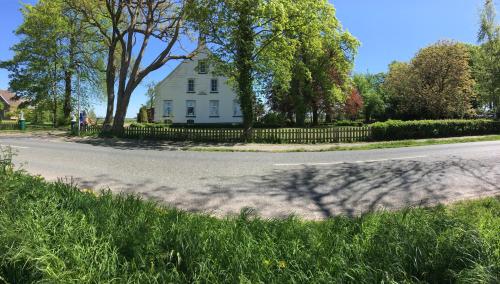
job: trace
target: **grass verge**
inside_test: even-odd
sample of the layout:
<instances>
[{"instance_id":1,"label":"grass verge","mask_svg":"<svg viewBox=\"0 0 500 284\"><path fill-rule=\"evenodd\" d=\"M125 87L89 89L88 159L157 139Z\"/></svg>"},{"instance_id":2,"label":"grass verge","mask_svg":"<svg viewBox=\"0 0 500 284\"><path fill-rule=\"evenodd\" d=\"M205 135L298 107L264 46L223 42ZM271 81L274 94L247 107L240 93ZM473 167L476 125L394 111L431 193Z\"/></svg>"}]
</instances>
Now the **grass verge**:
<instances>
[{"instance_id":1,"label":"grass verge","mask_svg":"<svg viewBox=\"0 0 500 284\"><path fill-rule=\"evenodd\" d=\"M304 221L297 218L266 220L253 216L250 211L244 211L238 216L222 219L166 208L130 195L113 195L109 192L97 193L60 182L51 183L12 168L9 158L4 157L0 163L0 283L72 283L238 283L358 283L391 282L414 283L422 282L441 283L498 283L500 272L500 198L491 198L431 208L416 208L393 212L375 212L355 218L337 217L318 222Z\"/></svg>"},{"instance_id":2,"label":"grass verge","mask_svg":"<svg viewBox=\"0 0 500 284\"><path fill-rule=\"evenodd\" d=\"M452 144L473 142L500 141L500 135L488 135L486 136L465 137L451 138L440 138L430 139L410 140L406 140L382 142L377 142L361 143L353 145L346 145L318 147L309 148L302 146L291 146L296 148L273 150L259 150L258 147L254 148L241 148L217 146L205 147L183 147L182 150L188 151L211 152L273 152L277 153L288 152L316 152L339 151L368 150L390 148L394 148L413 147L433 145Z\"/></svg>"}]
</instances>

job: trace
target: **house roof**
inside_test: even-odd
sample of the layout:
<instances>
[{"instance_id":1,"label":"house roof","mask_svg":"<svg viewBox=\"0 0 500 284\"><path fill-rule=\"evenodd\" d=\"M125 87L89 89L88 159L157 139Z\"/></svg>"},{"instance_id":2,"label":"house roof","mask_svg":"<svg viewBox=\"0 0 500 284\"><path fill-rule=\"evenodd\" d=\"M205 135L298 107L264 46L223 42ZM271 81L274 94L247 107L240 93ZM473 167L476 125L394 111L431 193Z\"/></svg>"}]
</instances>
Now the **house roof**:
<instances>
[{"instance_id":1,"label":"house roof","mask_svg":"<svg viewBox=\"0 0 500 284\"><path fill-rule=\"evenodd\" d=\"M5 90L0 90L0 97L2 101L12 107L18 107L22 102L23 101L16 97L16 94Z\"/></svg>"},{"instance_id":2,"label":"house roof","mask_svg":"<svg viewBox=\"0 0 500 284\"><path fill-rule=\"evenodd\" d=\"M194 60L199 54L203 53L212 54L212 53L206 46L203 39L198 42L197 48L191 53L195 55L190 59L185 59L178 63L176 67L163 79L158 83L157 83L155 87L157 87L161 85L176 73L179 68L185 63Z\"/></svg>"}]
</instances>

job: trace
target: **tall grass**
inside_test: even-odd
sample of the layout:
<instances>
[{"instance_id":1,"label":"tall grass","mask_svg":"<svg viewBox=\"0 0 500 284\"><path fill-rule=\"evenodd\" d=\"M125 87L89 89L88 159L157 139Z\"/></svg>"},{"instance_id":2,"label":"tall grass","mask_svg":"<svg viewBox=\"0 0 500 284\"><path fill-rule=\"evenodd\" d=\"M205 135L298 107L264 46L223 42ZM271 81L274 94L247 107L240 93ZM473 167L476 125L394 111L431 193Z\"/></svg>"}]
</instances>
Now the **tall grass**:
<instances>
[{"instance_id":1,"label":"tall grass","mask_svg":"<svg viewBox=\"0 0 500 284\"><path fill-rule=\"evenodd\" d=\"M338 217L319 222L304 221L297 218L265 220L256 217L249 211L243 211L239 216L222 219L165 208L129 195L113 195L108 192L97 193L61 182L50 183L20 171L4 170L0 169L0 282L15 283L45 282L50 283L185 283L190 282L213 283L305 283L322 283L427 282L436 283L465 282L498 283L500 271L500 198L492 198L457 204L449 207L441 206L429 209L408 209L397 212L376 212L356 218Z\"/></svg>"}]
</instances>

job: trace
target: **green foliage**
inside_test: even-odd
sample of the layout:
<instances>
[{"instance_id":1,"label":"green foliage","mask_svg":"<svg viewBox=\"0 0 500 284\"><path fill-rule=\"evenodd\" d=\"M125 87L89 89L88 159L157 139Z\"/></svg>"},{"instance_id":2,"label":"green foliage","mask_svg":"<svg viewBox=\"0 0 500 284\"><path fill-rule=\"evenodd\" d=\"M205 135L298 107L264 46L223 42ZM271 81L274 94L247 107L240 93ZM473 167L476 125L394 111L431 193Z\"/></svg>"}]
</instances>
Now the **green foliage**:
<instances>
[{"instance_id":1,"label":"green foliage","mask_svg":"<svg viewBox=\"0 0 500 284\"><path fill-rule=\"evenodd\" d=\"M378 93L374 91L370 91L362 95L363 99L363 104L364 108L363 111L365 115L365 120L368 122L372 120L372 118L379 118L384 116L386 108L385 107L385 103L382 96Z\"/></svg>"},{"instance_id":2,"label":"green foliage","mask_svg":"<svg viewBox=\"0 0 500 284\"><path fill-rule=\"evenodd\" d=\"M409 139L432 138L445 137L464 136L477 135L500 134L500 121L480 119L476 120L431 120L409 121L403 121L391 120L384 122L378 122L371 125L373 140L396 140Z\"/></svg>"},{"instance_id":3,"label":"green foliage","mask_svg":"<svg viewBox=\"0 0 500 284\"><path fill-rule=\"evenodd\" d=\"M219 65L218 69L230 77L237 90L242 108L244 127L248 129L254 120L256 94L267 95L274 111L286 112L289 119L295 116L299 126L304 124L307 111L312 110L316 121L320 111L331 110L333 103L344 100L344 96L338 89L344 89L349 83L349 75L358 43L356 39L342 28L336 17L334 8L327 0L304 0L300 1L282 0L265 1L261 0L199 0L206 11L200 25L202 34L207 34L207 41L214 45L215 61ZM211 26L204 23L211 22Z\"/></svg>"},{"instance_id":4,"label":"green foliage","mask_svg":"<svg viewBox=\"0 0 500 284\"><path fill-rule=\"evenodd\" d=\"M135 128L167 128L172 126L170 124L160 123L146 123L134 122L130 124L130 127Z\"/></svg>"},{"instance_id":5,"label":"green foliage","mask_svg":"<svg viewBox=\"0 0 500 284\"><path fill-rule=\"evenodd\" d=\"M146 104L149 108L153 108L156 97L156 92L155 88L156 86L156 82L152 81L147 84L147 89L148 87L146 94L145 94L148 99Z\"/></svg>"},{"instance_id":6,"label":"green foliage","mask_svg":"<svg viewBox=\"0 0 500 284\"><path fill-rule=\"evenodd\" d=\"M390 65L390 69L384 84L384 90L388 93L391 104L395 111L395 117L407 119L428 119L461 118L473 116L472 103L475 99L474 82L470 65L470 54L468 48L463 44L443 41L425 48L419 51L409 64L396 62Z\"/></svg>"},{"instance_id":7,"label":"green foliage","mask_svg":"<svg viewBox=\"0 0 500 284\"><path fill-rule=\"evenodd\" d=\"M21 172L1 173L0 178L0 279L9 283L66 283L70 282L123 283L385 283L496 283L500 274L500 198L491 198L444 207L440 206L430 209L407 209L397 212L379 212L353 218L337 217L322 221L304 221L297 218L265 220L252 216L250 211L243 211L240 216L221 219L164 208L128 195L115 196L108 192L97 193L60 182L49 183L38 177L28 176Z\"/></svg>"},{"instance_id":8,"label":"green foliage","mask_svg":"<svg viewBox=\"0 0 500 284\"><path fill-rule=\"evenodd\" d=\"M9 70L9 88L24 100L26 104L51 111L54 118L53 123L69 121L73 103L77 99L73 97L76 70L80 73L82 88L80 88L82 105L92 99L90 93L94 93L100 83L100 68L102 64L102 52L99 42L93 33L89 32L82 20L67 4L71 1L59 0L42 0L33 5L25 4L21 10L23 17L23 22L17 29L15 33L19 38L19 42L12 46L14 56L11 60L0 62L0 67ZM59 112L63 114L64 119L58 119Z\"/></svg>"},{"instance_id":9,"label":"green foliage","mask_svg":"<svg viewBox=\"0 0 500 284\"><path fill-rule=\"evenodd\" d=\"M275 112L268 112L263 116L259 122L259 125L263 126L272 127L282 127L286 126L287 122L287 120L284 114L283 113Z\"/></svg>"},{"instance_id":10,"label":"green foliage","mask_svg":"<svg viewBox=\"0 0 500 284\"><path fill-rule=\"evenodd\" d=\"M292 47L286 57L275 58L279 56L270 50L269 58L273 58L273 62L280 60L286 62L271 70L265 78L271 78L264 82L268 85L267 94L273 110L286 113L291 118L295 117L296 125L305 125L306 113L312 112L313 124L318 125L320 113L324 113L331 118L334 114L334 107L345 102L348 96L351 86L349 75L352 69L354 59L359 43L349 32L345 31L336 16L334 7L326 1L295 1L293 8L301 12L292 20L295 24L293 30L285 33L285 45ZM274 49L281 50L282 42L275 44Z\"/></svg>"},{"instance_id":11,"label":"green foliage","mask_svg":"<svg viewBox=\"0 0 500 284\"><path fill-rule=\"evenodd\" d=\"M379 73L377 74L360 74L354 75L353 80L355 86L361 95L363 99L363 112L365 117L365 121L369 122L374 118L379 119L383 118L387 116L386 111L386 95L382 87L385 80L386 74L384 73Z\"/></svg>"},{"instance_id":12,"label":"green foliage","mask_svg":"<svg viewBox=\"0 0 500 284\"><path fill-rule=\"evenodd\" d=\"M480 47L471 47L473 69L474 73L474 78L477 83L477 89L482 103L486 106L486 110L496 113L497 117L500 117L500 26L496 22L496 11L492 0L486 0L485 5L480 17L481 23L481 27L478 36L478 40L481 44Z\"/></svg>"},{"instance_id":13,"label":"green foliage","mask_svg":"<svg viewBox=\"0 0 500 284\"><path fill-rule=\"evenodd\" d=\"M137 122L140 123L145 123L149 122L148 115L147 107L145 106L141 106L140 110L139 108L139 113L137 115Z\"/></svg>"},{"instance_id":14,"label":"green foliage","mask_svg":"<svg viewBox=\"0 0 500 284\"><path fill-rule=\"evenodd\" d=\"M332 124L332 126L357 126L355 127L363 126L363 122L362 121L344 120L339 120Z\"/></svg>"}]
</instances>

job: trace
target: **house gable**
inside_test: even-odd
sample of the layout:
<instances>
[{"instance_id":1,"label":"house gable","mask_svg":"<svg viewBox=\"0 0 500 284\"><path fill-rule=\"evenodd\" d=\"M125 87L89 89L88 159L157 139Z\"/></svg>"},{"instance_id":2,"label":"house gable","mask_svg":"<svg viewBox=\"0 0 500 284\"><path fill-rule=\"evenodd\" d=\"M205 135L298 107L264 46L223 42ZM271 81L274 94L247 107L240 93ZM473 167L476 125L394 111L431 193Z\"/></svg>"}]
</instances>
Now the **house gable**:
<instances>
[{"instance_id":1,"label":"house gable","mask_svg":"<svg viewBox=\"0 0 500 284\"><path fill-rule=\"evenodd\" d=\"M17 108L20 104L22 101L23 100L16 99L16 97L15 93L12 93L8 91L2 90L0 90L0 102L1 102L5 105L6 109L7 107L12 108Z\"/></svg>"},{"instance_id":2,"label":"house gable","mask_svg":"<svg viewBox=\"0 0 500 284\"><path fill-rule=\"evenodd\" d=\"M188 123L188 121L196 123L241 123L241 117L233 114L234 104L236 97L236 93L227 83L227 78L213 73L210 64L207 65L207 72L200 72L199 67L200 62L206 62L210 56L210 52L203 44L195 50L195 56L191 59L184 60L178 65L161 81L155 87L156 96L155 101L155 122L170 120L176 123Z\"/></svg>"}]
</instances>

